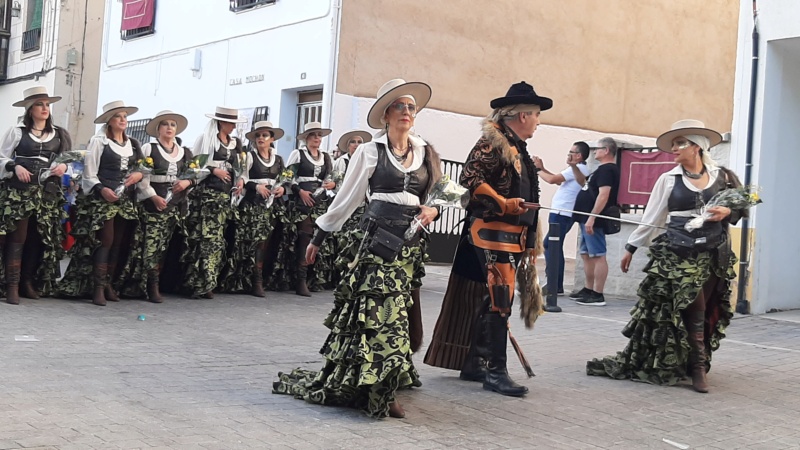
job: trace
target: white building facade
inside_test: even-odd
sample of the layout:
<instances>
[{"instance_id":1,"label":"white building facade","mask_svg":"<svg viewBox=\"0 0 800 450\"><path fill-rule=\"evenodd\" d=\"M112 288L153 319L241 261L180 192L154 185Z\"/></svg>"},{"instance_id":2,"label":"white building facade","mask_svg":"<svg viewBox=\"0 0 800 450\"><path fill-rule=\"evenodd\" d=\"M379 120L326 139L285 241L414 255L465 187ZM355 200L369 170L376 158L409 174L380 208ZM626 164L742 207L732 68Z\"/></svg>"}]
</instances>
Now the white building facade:
<instances>
[{"instance_id":1,"label":"white building facade","mask_svg":"<svg viewBox=\"0 0 800 450\"><path fill-rule=\"evenodd\" d=\"M760 313L776 309L800 309L800 292L795 285L799 271L800 240L796 239L800 210L792 198L795 173L800 163L800 49L800 2L793 0L774 0L755 2L751 0L741 0L734 105L732 147L731 159L743 180L746 168L748 121L751 108L751 75L753 43L754 4L758 12L756 21L759 34L754 113L751 184L760 185L764 203L751 210L750 229L750 278L746 295L752 313Z\"/></svg>"},{"instance_id":2,"label":"white building facade","mask_svg":"<svg viewBox=\"0 0 800 450\"><path fill-rule=\"evenodd\" d=\"M52 106L52 116L55 124L67 128L76 140L88 139L93 129L91 120L96 108L97 60L95 56L99 51L101 44L101 34L93 32L92 28L102 20L103 2L67 2L60 0L0 0L0 106L0 127L10 127L15 125L24 113L24 109L10 107L13 103L21 99L25 89L38 85L46 86L50 94L63 98Z\"/></svg>"},{"instance_id":3,"label":"white building facade","mask_svg":"<svg viewBox=\"0 0 800 450\"><path fill-rule=\"evenodd\" d=\"M99 109L107 102L121 100L141 109L129 118L129 133L141 138L145 121L162 110L169 109L187 116L190 125L181 136L190 147L208 121L204 114L213 113L216 106L238 108L241 116L250 119L237 130L240 137L249 130L254 120L268 120L287 131L286 136L276 144L279 152L285 156L294 148L298 125L311 121L328 122L328 118L332 75L332 52L337 22L337 11L329 0L305 0L301 2L266 0L235 0L229 1L205 0L146 0L156 10L152 29L137 37L121 32L124 8L129 1L107 0L106 24L99 89Z\"/></svg>"}]
</instances>

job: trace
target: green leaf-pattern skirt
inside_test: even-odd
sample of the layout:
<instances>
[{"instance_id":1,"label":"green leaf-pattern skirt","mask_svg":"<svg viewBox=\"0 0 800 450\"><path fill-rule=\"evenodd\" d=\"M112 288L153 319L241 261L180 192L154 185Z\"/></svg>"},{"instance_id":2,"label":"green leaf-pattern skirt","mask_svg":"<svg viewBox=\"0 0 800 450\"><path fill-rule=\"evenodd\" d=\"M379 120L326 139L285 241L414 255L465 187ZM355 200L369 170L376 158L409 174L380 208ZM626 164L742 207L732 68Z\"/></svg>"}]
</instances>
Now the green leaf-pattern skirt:
<instances>
[{"instance_id":1,"label":"green leaf-pattern skirt","mask_svg":"<svg viewBox=\"0 0 800 450\"><path fill-rule=\"evenodd\" d=\"M255 254L257 245L261 242L268 242L273 231L275 222L273 216L273 211L284 207L275 202L272 207L268 209L260 205L255 205L251 203L244 203L240 206L235 224L235 242L233 252L228 256L220 278L220 290L229 293L250 293L253 287L252 278L255 267Z\"/></svg>"},{"instance_id":2,"label":"green leaf-pattern skirt","mask_svg":"<svg viewBox=\"0 0 800 450\"><path fill-rule=\"evenodd\" d=\"M32 185L27 189L22 190L7 186L0 187L0 204L3 208L0 212L0 238L4 239L6 235L16 230L18 221L28 218L35 217L37 222L37 231L41 237L41 254L35 277L34 286L44 297L54 294L56 280L60 277L60 262L65 253L61 244L65 237L62 221L68 217L64 207L65 199L61 192L53 193L47 193L41 185ZM5 257L4 252L0 251L0 295L5 295ZM27 239L37 238L29 233Z\"/></svg>"},{"instance_id":3,"label":"green leaf-pattern skirt","mask_svg":"<svg viewBox=\"0 0 800 450\"><path fill-rule=\"evenodd\" d=\"M334 307L324 322L330 333L320 352L326 360L323 368L317 372L298 368L290 373L279 373L279 380L273 384L273 393L292 395L312 403L352 407L364 410L371 417L380 418L387 417L390 403L394 402L395 392L399 389L412 386L418 382L418 374L412 362L408 330L408 311L412 304L410 293L413 278L419 278L417 263L421 259L419 246L404 246L396 261L389 263L369 253L363 254L356 266L347 272L334 293ZM363 231L355 230L347 246L359 246ZM352 254L356 250L349 248L343 251Z\"/></svg>"},{"instance_id":4,"label":"green leaf-pattern skirt","mask_svg":"<svg viewBox=\"0 0 800 450\"><path fill-rule=\"evenodd\" d=\"M181 258L185 271L184 290L194 297L213 291L216 287L218 278L224 261L226 248L225 231L229 221L234 217L234 210L230 204L230 194L201 186L189 194L189 213L186 219L186 246Z\"/></svg>"},{"instance_id":5,"label":"green leaf-pattern skirt","mask_svg":"<svg viewBox=\"0 0 800 450\"><path fill-rule=\"evenodd\" d=\"M115 286L121 295L131 298L146 298L148 276L152 272L158 272L159 266L163 260L175 232L182 230L184 219L179 208L172 207L162 212L148 212L140 202L137 206L139 211L139 222L136 228L128 260Z\"/></svg>"},{"instance_id":6,"label":"green leaf-pattern skirt","mask_svg":"<svg viewBox=\"0 0 800 450\"><path fill-rule=\"evenodd\" d=\"M93 269L93 255L95 250L100 247L101 243L97 236L97 232L101 230L106 221L111 220L118 216L126 220L138 220L138 213L133 200L127 195L123 195L117 202L111 203L91 195L81 195L76 202L76 221L71 233L75 238L75 243L68 253L70 260L65 276L57 284L57 291L59 296L76 298L88 297L92 293L94 282L92 277ZM125 264L125 261L119 261L118 264Z\"/></svg>"},{"instance_id":7,"label":"green leaf-pattern skirt","mask_svg":"<svg viewBox=\"0 0 800 450\"><path fill-rule=\"evenodd\" d=\"M631 319L621 333L630 339L625 349L615 355L589 361L587 367L587 375L607 376L616 379L629 379L661 385L672 385L686 378L689 349L686 330L681 314L696 298L712 271L720 280L706 305L706 345L710 369L711 352L717 350L733 315L730 299L731 291L730 285L735 276L733 269L736 262L735 256L719 265L713 252L702 252L695 256L680 257L668 249L665 236L661 235L655 239L650 249L650 261L645 268L646 277L640 285L638 292L640 299L630 312Z\"/></svg>"}]
</instances>

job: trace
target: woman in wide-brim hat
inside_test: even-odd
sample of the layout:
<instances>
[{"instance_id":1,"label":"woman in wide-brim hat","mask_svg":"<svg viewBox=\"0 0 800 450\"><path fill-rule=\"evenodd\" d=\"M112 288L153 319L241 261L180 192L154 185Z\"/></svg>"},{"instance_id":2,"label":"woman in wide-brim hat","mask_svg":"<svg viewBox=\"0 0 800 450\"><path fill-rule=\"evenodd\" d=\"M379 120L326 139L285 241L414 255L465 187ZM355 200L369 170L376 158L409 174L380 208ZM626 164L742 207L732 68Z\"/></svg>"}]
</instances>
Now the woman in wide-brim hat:
<instances>
[{"instance_id":1,"label":"woman in wide-brim hat","mask_svg":"<svg viewBox=\"0 0 800 450\"><path fill-rule=\"evenodd\" d=\"M335 183L325 179L333 173L333 165L329 154L320 149L322 138L330 134L332 129L324 128L318 121L305 124L303 132L297 138L305 143L298 148L292 151L286 162L289 171L293 173L294 179L290 186L291 194L287 215L282 222L284 235L278 251L278 256L270 283L271 289L282 290L294 288L297 295L310 296L311 290L318 291L328 287L331 278L332 264L328 259L323 259L321 263L311 266L305 259L303 251L310 241L314 230L313 221L327 210L330 200L327 191L317 196L312 195L320 187L330 191L336 187ZM310 282L309 269L313 269L313 277ZM326 255L334 252L331 248L326 250Z\"/></svg>"},{"instance_id":2,"label":"woman in wide-brim hat","mask_svg":"<svg viewBox=\"0 0 800 450\"><path fill-rule=\"evenodd\" d=\"M93 303L104 307L107 301L119 301L114 285L117 281L117 269L124 266L130 253L128 245L139 221L135 201L135 184L141 180L144 174L136 168L143 166L144 162L140 143L126 134L128 116L139 110L120 101L114 101L104 105L102 113L95 119L95 124L102 124L99 133L90 139L86 153L82 182L82 194L76 203L77 211L76 223L71 232L76 241L69 253L71 259L64 278L58 282L59 295L69 297L84 297L91 293Z\"/></svg>"},{"instance_id":3,"label":"woman in wide-brim hat","mask_svg":"<svg viewBox=\"0 0 800 450\"><path fill-rule=\"evenodd\" d=\"M720 135L697 120L680 120L657 139L657 148L674 155L677 166L659 177L654 186L641 225L629 236L620 269L627 273L634 252L641 246L649 247L649 262L645 268L646 276L638 288L639 299L623 332L629 339L628 345L616 355L587 362L587 373L619 379L628 379L671 386L690 375L695 391L708 392L706 373L710 366L711 352L718 348L732 317L730 298L736 258L730 250L729 224L735 224L747 211L718 206L707 209L711 216L698 230L686 231L685 224L699 212L698 206L709 201L714 194L728 188L742 186L733 171L717 166L709 156L709 149L723 140ZM652 226L666 227L667 231L654 237Z\"/></svg>"},{"instance_id":4,"label":"woman in wide-brim hat","mask_svg":"<svg viewBox=\"0 0 800 450\"><path fill-rule=\"evenodd\" d=\"M279 178L285 169L282 157L276 153L272 143L284 136L284 130L273 126L269 121L256 122L253 130L245 135L254 148L248 153L246 162L247 180L244 197L239 205L236 221L235 244L233 253L229 256L222 276L221 291L233 293L248 293L258 297L264 297L263 279L265 275L264 264L267 254L269 241L276 242L273 236L277 217L286 214L282 199L285 189ZM271 194L274 195L272 203L268 203Z\"/></svg>"},{"instance_id":5,"label":"woman in wide-brim hat","mask_svg":"<svg viewBox=\"0 0 800 450\"><path fill-rule=\"evenodd\" d=\"M5 242L5 249L0 244L0 268L5 268L5 279L0 278L0 286L4 287L7 304L19 304L20 296L35 299L52 293L56 279L60 276L60 262L64 253L61 243L64 238L64 231L61 222L66 216L63 206L65 202L61 189L61 178L67 170L66 164L59 164L50 170L50 177L43 176L54 159L63 153L71 150L71 138L67 131L53 124L50 106L62 98L49 95L45 86L37 86L24 90L24 98L13 105L25 108L22 121L9 129L0 143L0 177L3 181L0 191L0 239Z\"/></svg>"},{"instance_id":6,"label":"woman in wide-brim hat","mask_svg":"<svg viewBox=\"0 0 800 450\"><path fill-rule=\"evenodd\" d=\"M407 83L402 80L392 80L380 89L370 117L377 118L373 123L384 128L372 142L361 145L354 154L340 191L327 213L317 219L318 232L306 251L307 258L313 262L327 233L338 231L369 191L370 199L363 228L353 232L350 245L358 248L366 234L373 236L377 233L401 242L398 252L382 252L379 248L342 251L357 255L350 269L336 289L334 307L325 323L331 330L322 350L325 360L322 371L316 372L299 369L289 374L281 373L273 388L275 393L290 394L310 402L359 408L372 417L404 417L404 412L396 397L397 390L418 384L418 376L411 359L412 352L408 329L408 315L413 303L410 293L414 279L419 276L415 263L421 251L417 236L406 242L404 235L414 217L424 225L430 224L438 215L438 210L423 206L431 188L441 177L440 160L431 146L412 132L417 110L430 98L430 88L418 89L424 83Z\"/></svg>"},{"instance_id":7,"label":"woman in wide-brim hat","mask_svg":"<svg viewBox=\"0 0 800 450\"><path fill-rule=\"evenodd\" d=\"M207 155L207 160L204 168L208 170L198 178L197 186L189 195L189 214L186 220L187 244L181 259L185 269L183 290L192 298L212 298L225 257L225 251L228 246L225 238L229 220L233 219L234 209L231 203L231 195L237 195L244 185L246 174L239 172L238 168L243 166L242 145L240 139L231 135L237 124L248 121L239 117L237 108L217 107L214 114L205 115L211 119L207 124L203 134L197 138L193 150L194 156Z\"/></svg>"},{"instance_id":8,"label":"woman in wide-brim hat","mask_svg":"<svg viewBox=\"0 0 800 450\"><path fill-rule=\"evenodd\" d=\"M160 288L161 270L171 273L179 273L177 261L170 261L170 267L165 267L165 258L167 250L179 236L174 232L181 226L187 206L187 194L195 180L180 179L193 158L192 152L178 144L178 135L188 127L187 117L169 110L160 112L146 124L145 131L156 140L143 145L142 150L144 158L152 160L152 172L146 174L137 185L137 199L139 203L139 223L131 246L131 254L120 277L120 293L127 297L136 298L146 298L155 303L163 302Z\"/></svg>"}]
</instances>

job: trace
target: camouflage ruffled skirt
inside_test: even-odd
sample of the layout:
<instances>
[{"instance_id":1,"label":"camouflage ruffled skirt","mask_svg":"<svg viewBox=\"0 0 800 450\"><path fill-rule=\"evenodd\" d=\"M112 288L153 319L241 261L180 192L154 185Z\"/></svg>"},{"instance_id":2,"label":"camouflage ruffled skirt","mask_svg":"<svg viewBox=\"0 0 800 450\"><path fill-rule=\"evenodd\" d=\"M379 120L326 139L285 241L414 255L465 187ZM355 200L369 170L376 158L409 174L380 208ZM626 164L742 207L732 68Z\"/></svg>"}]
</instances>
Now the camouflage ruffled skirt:
<instances>
[{"instance_id":1,"label":"camouflage ruffled skirt","mask_svg":"<svg viewBox=\"0 0 800 450\"><path fill-rule=\"evenodd\" d=\"M152 213L147 211L139 203L139 223L136 228L130 250L130 255L117 282L115 287L121 295L131 298L146 298L148 277L153 273L158 274L170 243L176 231L182 231L184 218L179 208L174 207L162 212Z\"/></svg>"},{"instance_id":2,"label":"camouflage ruffled skirt","mask_svg":"<svg viewBox=\"0 0 800 450\"><path fill-rule=\"evenodd\" d=\"M68 216L64 208L65 198L61 192L49 193L40 185L32 185L29 189L22 190L7 186L0 188L0 237L4 239L6 235L15 231L20 220L35 217L36 221L41 254L33 282L36 289L45 297L54 294L56 280L60 277L60 262L63 258L65 253L61 244L65 237L65 233L62 223ZM0 250L0 295L5 295L5 257L4 252ZM29 233L27 239L38 239Z\"/></svg>"},{"instance_id":3,"label":"camouflage ruffled skirt","mask_svg":"<svg viewBox=\"0 0 800 450\"><path fill-rule=\"evenodd\" d=\"M189 212L186 222L186 246L181 258L185 271L184 285L183 290L194 298L213 291L217 286L217 281L224 262L226 247L225 231L228 225L228 221L234 217L234 210L230 204L230 194L201 186L189 194Z\"/></svg>"},{"instance_id":4,"label":"camouflage ruffled skirt","mask_svg":"<svg viewBox=\"0 0 800 450\"><path fill-rule=\"evenodd\" d=\"M416 261L420 259L418 246L405 246L396 260L389 263L369 253L363 254L354 268L347 272L334 293L334 307L324 323L331 331L320 352L325 357L325 364L319 372L297 369L288 374L279 373L279 380L273 384L273 393L290 395L317 404L352 407L365 411L370 417L379 418L388 416L389 405L394 402L396 390L418 384L418 375L412 361L408 331L408 311L412 305L410 294L412 280L420 275L414 273ZM348 246L358 246L363 235L362 231L356 230ZM344 250L353 254L353 248Z\"/></svg>"},{"instance_id":5,"label":"camouflage ruffled skirt","mask_svg":"<svg viewBox=\"0 0 800 450\"><path fill-rule=\"evenodd\" d=\"M283 233L281 241L279 242L273 271L266 284L267 289L277 291L294 290L297 282L297 269L298 261L301 256L299 252L305 252L305 249L298 249L298 224L308 218L313 222L327 211L330 201L327 197L324 201L316 203L311 209L305 208L298 208L294 200L290 200L284 210L276 210L274 214L275 220L281 222ZM309 275L309 289L318 291L328 287L333 267L332 253L334 248L330 246L333 238L329 237L320 249L317 261L308 268L313 271L313 276Z\"/></svg>"},{"instance_id":6,"label":"camouflage ruffled skirt","mask_svg":"<svg viewBox=\"0 0 800 450\"><path fill-rule=\"evenodd\" d=\"M97 198L92 195L84 195L79 197L76 203L77 212L76 221L71 233L75 239L75 243L68 253L70 260L65 276L57 284L57 295L64 297L79 298L91 295L94 284L92 276L93 270L93 255L95 250L100 247L101 243L96 233L102 229L106 221L111 220L118 216L125 220L138 221L138 213L134 201L128 196L122 196L116 203L110 203L101 198ZM117 264L125 264L125 261L118 261Z\"/></svg>"},{"instance_id":7,"label":"camouflage ruffled skirt","mask_svg":"<svg viewBox=\"0 0 800 450\"><path fill-rule=\"evenodd\" d=\"M275 222L273 216L273 211L283 207L275 203L269 210L263 206L250 203L243 203L239 209L237 218L235 222L235 242L233 252L228 256L220 278L220 291L230 293L250 293L253 288L253 273L255 269L256 260L255 255L258 244L262 242L268 242L275 227Z\"/></svg>"},{"instance_id":8,"label":"camouflage ruffled skirt","mask_svg":"<svg viewBox=\"0 0 800 450\"><path fill-rule=\"evenodd\" d=\"M713 350L717 350L733 315L730 299L731 291L730 285L735 275L733 268L736 263L736 256L730 256L729 260L718 264L716 255L711 252L702 252L695 256L681 257L668 249L665 235L655 239L650 249L650 261L645 268L646 277L640 285L638 292L640 299L631 311L631 319L621 333L630 339L625 349L615 355L589 361L587 367L587 375L606 376L616 379L628 379L661 385L672 385L687 377L687 366L690 349L681 312L693 302L712 272L720 279L706 305L706 346L709 364Z\"/></svg>"}]
</instances>

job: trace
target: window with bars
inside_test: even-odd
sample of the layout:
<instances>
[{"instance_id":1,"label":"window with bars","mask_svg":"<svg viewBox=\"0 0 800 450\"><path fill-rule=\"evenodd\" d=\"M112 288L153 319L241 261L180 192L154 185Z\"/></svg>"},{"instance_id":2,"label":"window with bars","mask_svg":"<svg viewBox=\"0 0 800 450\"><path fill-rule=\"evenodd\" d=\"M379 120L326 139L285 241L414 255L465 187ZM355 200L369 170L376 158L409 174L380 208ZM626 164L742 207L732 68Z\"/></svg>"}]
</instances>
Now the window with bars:
<instances>
[{"instance_id":1,"label":"window with bars","mask_svg":"<svg viewBox=\"0 0 800 450\"><path fill-rule=\"evenodd\" d=\"M126 133L128 136L136 139L142 144L148 143L150 139L146 132L146 125L152 119L148 118L146 119L132 120L127 123Z\"/></svg>"},{"instance_id":2,"label":"window with bars","mask_svg":"<svg viewBox=\"0 0 800 450\"><path fill-rule=\"evenodd\" d=\"M271 5L275 4L278 0L230 0L230 11L235 12L245 11L251 9L262 6Z\"/></svg>"},{"instance_id":3,"label":"window with bars","mask_svg":"<svg viewBox=\"0 0 800 450\"><path fill-rule=\"evenodd\" d=\"M265 121L269 120L269 106L262 106L260 107L255 107L254 111L251 125L254 126L257 122L261 121Z\"/></svg>"},{"instance_id":4,"label":"window with bars","mask_svg":"<svg viewBox=\"0 0 800 450\"><path fill-rule=\"evenodd\" d=\"M128 40L154 34L155 32L155 24L156 0L123 0L123 13L122 24L120 32L122 40Z\"/></svg>"},{"instance_id":5,"label":"window with bars","mask_svg":"<svg viewBox=\"0 0 800 450\"><path fill-rule=\"evenodd\" d=\"M39 50L41 42L42 32L43 6L43 0L29 0L26 15L26 28L22 35L22 39L21 52L27 53Z\"/></svg>"},{"instance_id":6,"label":"window with bars","mask_svg":"<svg viewBox=\"0 0 800 450\"><path fill-rule=\"evenodd\" d=\"M11 0L0 0L0 80L7 80L10 36L11 8Z\"/></svg>"}]
</instances>

